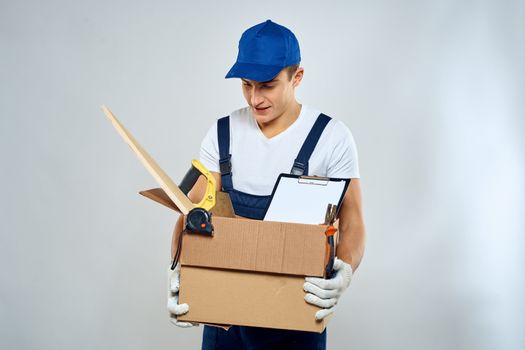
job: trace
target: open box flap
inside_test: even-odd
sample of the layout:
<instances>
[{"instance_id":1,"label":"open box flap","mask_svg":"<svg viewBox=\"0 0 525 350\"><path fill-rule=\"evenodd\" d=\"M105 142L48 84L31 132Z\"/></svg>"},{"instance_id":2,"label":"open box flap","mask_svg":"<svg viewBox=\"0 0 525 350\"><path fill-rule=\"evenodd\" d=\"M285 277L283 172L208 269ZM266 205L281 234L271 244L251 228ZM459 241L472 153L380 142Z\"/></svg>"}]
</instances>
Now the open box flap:
<instances>
[{"instance_id":1,"label":"open box flap","mask_svg":"<svg viewBox=\"0 0 525 350\"><path fill-rule=\"evenodd\" d=\"M155 188L153 189L141 191L138 193L150 199L167 207L180 213L182 212L179 209L175 204L169 197L162 188Z\"/></svg>"},{"instance_id":2,"label":"open box flap","mask_svg":"<svg viewBox=\"0 0 525 350\"><path fill-rule=\"evenodd\" d=\"M213 215L225 217L235 217L233 207L229 196L226 192L218 191L216 194L216 202L215 206L210 210ZM144 196L171 209L181 213L181 212L174 202L173 202L162 188L156 188L148 190L140 191L139 193Z\"/></svg>"}]
</instances>

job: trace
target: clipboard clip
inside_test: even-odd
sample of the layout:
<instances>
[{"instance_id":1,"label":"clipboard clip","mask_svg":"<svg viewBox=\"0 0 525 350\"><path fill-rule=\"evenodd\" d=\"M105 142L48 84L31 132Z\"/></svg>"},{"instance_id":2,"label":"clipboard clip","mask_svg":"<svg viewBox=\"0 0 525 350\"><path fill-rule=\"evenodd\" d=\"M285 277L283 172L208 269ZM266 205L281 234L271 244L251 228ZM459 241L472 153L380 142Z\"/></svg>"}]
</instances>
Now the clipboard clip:
<instances>
[{"instance_id":1,"label":"clipboard clip","mask_svg":"<svg viewBox=\"0 0 525 350\"><path fill-rule=\"evenodd\" d=\"M328 177L310 176L302 176L298 177L298 183L301 184L309 184L314 185L327 186L330 180Z\"/></svg>"}]
</instances>

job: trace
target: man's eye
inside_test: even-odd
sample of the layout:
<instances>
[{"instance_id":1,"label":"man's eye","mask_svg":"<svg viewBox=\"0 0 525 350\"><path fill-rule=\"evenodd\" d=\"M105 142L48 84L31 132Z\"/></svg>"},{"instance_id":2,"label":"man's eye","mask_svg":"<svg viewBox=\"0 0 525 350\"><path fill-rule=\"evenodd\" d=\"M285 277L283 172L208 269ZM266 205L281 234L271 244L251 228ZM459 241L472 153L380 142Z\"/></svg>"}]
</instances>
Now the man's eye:
<instances>
[{"instance_id":1,"label":"man's eye","mask_svg":"<svg viewBox=\"0 0 525 350\"><path fill-rule=\"evenodd\" d=\"M269 89L275 88L274 87L274 85L263 85L262 88Z\"/></svg>"}]
</instances>

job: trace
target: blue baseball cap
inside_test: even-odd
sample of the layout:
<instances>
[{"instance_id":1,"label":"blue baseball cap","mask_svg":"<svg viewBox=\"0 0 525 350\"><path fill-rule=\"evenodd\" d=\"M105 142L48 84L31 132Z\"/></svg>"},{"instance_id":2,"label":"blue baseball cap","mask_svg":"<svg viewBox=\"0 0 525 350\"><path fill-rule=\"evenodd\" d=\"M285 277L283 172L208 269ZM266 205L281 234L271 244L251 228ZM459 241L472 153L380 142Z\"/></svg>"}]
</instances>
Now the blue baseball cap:
<instances>
[{"instance_id":1,"label":"blue baseball cap","mask_svg":"<svg viewBox=\"0 0 525 350\"><path fill-rule=\"evenodd\" d=\"M295 36L289 29L270 20L267 20L248 29L242 34L238 47L239 50L236 62L224 78L243 78L260 82L271 81L283 68L300 63L300 52L298 40Z\"/></svg>"}]
</instances>

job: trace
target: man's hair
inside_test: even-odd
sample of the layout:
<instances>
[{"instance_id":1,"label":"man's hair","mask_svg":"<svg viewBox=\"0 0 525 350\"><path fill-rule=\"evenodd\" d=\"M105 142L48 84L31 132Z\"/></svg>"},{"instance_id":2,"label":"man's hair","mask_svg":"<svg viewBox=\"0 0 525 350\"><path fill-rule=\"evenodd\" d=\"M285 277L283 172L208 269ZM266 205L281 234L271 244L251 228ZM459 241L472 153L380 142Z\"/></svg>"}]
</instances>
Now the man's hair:
<instances>
[{"instance_id":1,"label":"man's hair","mask_svg":"<svg viewBox=\"0 0 525 350\"><path fill-rule=\"evenodd\" d=\"M299 64L294 64L296 65L291 65L284 68L286 71L287 72L289 81L291 81L292 78L294 74L297 70L299 66Z\"/></svg>"}]
</instances>

